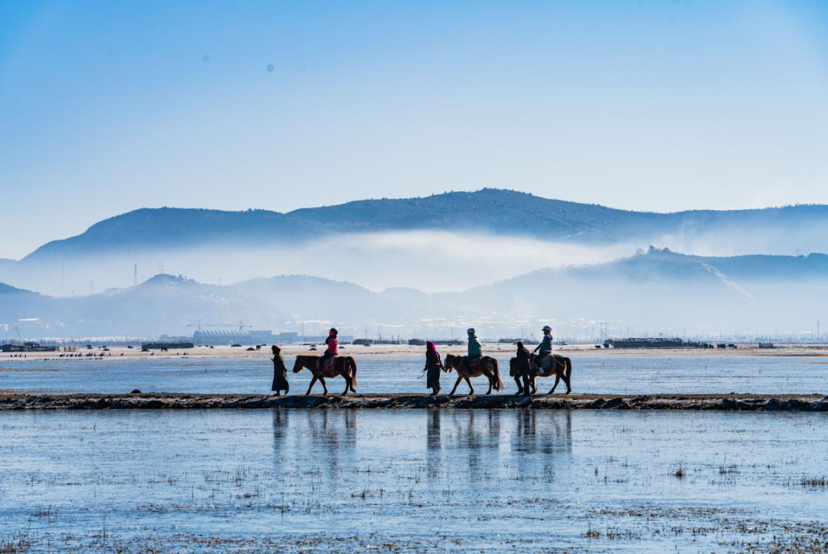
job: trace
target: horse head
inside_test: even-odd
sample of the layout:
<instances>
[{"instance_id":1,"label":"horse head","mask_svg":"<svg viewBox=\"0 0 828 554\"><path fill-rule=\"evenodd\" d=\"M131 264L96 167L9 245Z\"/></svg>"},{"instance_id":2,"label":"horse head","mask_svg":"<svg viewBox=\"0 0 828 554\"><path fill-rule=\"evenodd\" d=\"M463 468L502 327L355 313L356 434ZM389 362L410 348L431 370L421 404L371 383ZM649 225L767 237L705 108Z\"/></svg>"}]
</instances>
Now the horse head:
<instances>
[{"instance_id":1,"label":"horse head","mask_svg":"<svg viewBox=\"0 0 828 554\"><path fill-rule=\"evenodd\" d=\"M295 364L293 368L293 373L299 373L303 368L303 358L305 358L305 356L299 355L297 356L296 357Z\"/></svg>"}]
</instances>

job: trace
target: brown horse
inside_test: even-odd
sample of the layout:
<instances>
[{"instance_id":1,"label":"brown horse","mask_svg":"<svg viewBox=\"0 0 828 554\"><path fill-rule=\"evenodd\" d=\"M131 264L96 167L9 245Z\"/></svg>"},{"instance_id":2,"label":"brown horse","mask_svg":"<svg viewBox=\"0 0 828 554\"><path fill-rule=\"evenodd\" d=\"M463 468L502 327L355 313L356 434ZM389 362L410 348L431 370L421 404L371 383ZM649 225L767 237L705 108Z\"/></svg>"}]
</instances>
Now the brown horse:
<instances>
[{"instance_id":1,"label":"brown horse","mask_svg":"<svg viewBox=\"0 0 828 554\"><path fill-rule=\"evenodd\" d=\"M473 395L475 391L470 380L471 375L464 362L465 357L451 354L447 354L444 365L447 372L453 369L457 372L458 376L457 380L449 396L453 396L461 381L465 379L470 389L469 396ZM482 356L479 367L482 375L486 376L489 382L489 388L486 394L490 395L493 389L497 391L503 390L504 386L499 373L498 363L496 359L488 356Z\"/></svg>"},{"instance_id":2,"label":"brown horse","mask_svg":"<svg viewBox=\"0 0 828 554\"><path fill-rule=\"evenodd\" d=\"M572 372L572 364L570 358L558 355L552 355L552 362L547 370L541 368L539 356L532 354L531 359L532 376L529 381L531 385L532 391L524 391L528 394L535 394L537 390L535 379L538 377L548 377L555 375L556 379L554 385L548 394L553 394L561 379L563 380L567 387L566 395L571 392L571 385L570 381Z\"/></svg>"},{"instance_id":3,"label":"brown horse","mask_svg":"<svg viewBox=\"0 0 828 554\"><path fill-rule=\"evenodd\" d=\"M313 387L317 380L321 383L324 389L324 395L328 395L328 390L326 384L324 375L318 366L319 356L303 355L297 355L295 364L293 369L293 373L298 373L303 369L307 369L312 373L313 377L311 381L306 395L310 395ZM334 376L341 376L346 380L346 385L343 395L346 395L349 389L355 393L357 384L356 376L357 370L357 365L354 359L349 356L337 356L335 360L334 369Z\"/></svg>"}]
</instances>

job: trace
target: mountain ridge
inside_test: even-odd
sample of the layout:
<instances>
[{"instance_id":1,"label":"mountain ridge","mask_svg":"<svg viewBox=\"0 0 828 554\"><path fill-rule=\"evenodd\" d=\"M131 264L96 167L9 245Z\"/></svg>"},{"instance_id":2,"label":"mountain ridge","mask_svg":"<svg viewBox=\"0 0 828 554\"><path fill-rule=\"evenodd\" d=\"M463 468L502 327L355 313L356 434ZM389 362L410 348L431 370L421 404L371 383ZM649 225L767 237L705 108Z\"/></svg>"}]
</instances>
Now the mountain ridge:
<instances>
[{"instance_id":1,"label":"mountain ridge","mask_svg":"<svg viewBox=\"0 0 828 554\"><path fill-rule=\"evenodd\" d=\"M450 192L418 198L357 200L338 205L299 209L284 213L259 209L236 212L193 208L142 208L100 221L79 235L46 243L14 265L23 265L60 256L98 255L104 253L223 244L240 245L280 244L289 245L334 234L408 231L433 229L482 232L568 242L597 243L615 243L633 240L648 240L670 234L714 232L736 226L761 229L777 226L799 229L815 223L828 225L828 205L805 205L743 210L695 210L665 213L622 210L599 205L544 198L527 193L504 189L482 189L474 192Z\"/></svg>"}]
</instances>

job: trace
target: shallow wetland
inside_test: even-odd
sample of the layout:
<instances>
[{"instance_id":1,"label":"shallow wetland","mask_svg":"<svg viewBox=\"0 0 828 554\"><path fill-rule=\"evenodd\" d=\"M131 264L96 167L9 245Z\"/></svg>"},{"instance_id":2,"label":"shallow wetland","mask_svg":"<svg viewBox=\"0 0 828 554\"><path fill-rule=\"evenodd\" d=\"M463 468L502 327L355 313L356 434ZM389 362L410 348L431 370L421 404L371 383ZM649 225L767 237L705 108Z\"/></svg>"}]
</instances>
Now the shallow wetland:
<instances>
[{"instance_id":1,"label":"shallow wetland","mask_svg":"<svg viewBox=\"0 0 828 554\"><path fill-rule=\"evenodd\" d=\"M59 549L119 552L171 551L416 552L423 550L545 552L828 552L828 427L825 413L640 410L486 409L296 409L282 408L239 410L96 410L8 411L0 413L0 552L49 552ZM574 357L574 391L601 395L770 393L807 394L818 392L828 376L825 358L777 357L592 356ZM265 394L271 367L263 358L129 360L0 360L0 389L39 394L155 392ZM424 392L419 357L370 358L360 364L360 391L369 393ZM292 379L293 393L303 393L308 377ZM340 393L341 379L330 382L331 392ZM514 393L514 383L506 379L508 393Z\"/></svg>"},{"instance_id":2,"label":"shallow wetland","mask_svg":"<svg viewBox=\"0 0 828 554\"><path fill-rule=\"evenodd\" d=\"M458 410L452 411L280 410L155 412L6 412L0 418L2 441L0 481L0 544L5 551L53 551L57 546L115 551L175 550L408 551L431 549L482 551L496 544L509 551L536 552L819 552L828 538L827 429L823 414L741 414L735 413Z\"/></svg>"}]
</instances>

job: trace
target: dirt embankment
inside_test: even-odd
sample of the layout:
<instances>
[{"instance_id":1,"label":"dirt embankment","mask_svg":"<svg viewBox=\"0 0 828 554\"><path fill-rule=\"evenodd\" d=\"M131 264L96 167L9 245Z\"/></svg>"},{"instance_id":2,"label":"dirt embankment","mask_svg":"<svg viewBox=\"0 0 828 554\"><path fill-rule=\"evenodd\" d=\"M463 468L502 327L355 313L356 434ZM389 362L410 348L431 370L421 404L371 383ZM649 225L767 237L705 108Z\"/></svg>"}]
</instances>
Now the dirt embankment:
<instances>
[{"instance_id":1,"label":"dirt embankment","mask_svg":"<svg viewBox=\"0 0 828 554\"><path fill-rule=\"evenodd\" d=\"M512 395L499 395L466 397L430 396L418 394L366 394L346 396L298 396L181 394L161 393L112 395L92 394L57 395L31 395L6 393L0 395L0 411L31 410L170 409L266 409L279 408L318 409L588 409L621 410L771 411L828 412L828 396L814 395L756 395L742 394L720 395L564 395L527 397Z\"/></svg>"}]
</instances>

